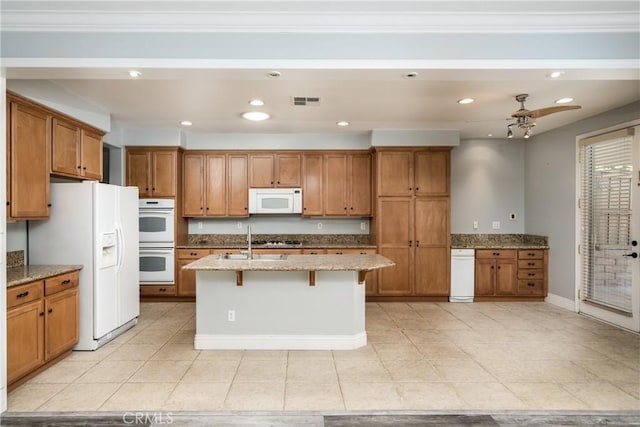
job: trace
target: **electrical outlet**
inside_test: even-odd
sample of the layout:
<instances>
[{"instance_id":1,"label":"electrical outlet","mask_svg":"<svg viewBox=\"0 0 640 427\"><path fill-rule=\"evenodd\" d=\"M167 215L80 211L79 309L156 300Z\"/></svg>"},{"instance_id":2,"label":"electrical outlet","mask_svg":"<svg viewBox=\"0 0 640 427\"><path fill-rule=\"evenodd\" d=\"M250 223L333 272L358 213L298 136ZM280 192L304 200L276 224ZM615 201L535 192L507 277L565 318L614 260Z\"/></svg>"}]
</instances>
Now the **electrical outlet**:
<instances>
[{"instance_id":1,"label":"electrical outlet","mask_svg":"<svg viewBox=\"0 0 640 427\"><path fill-rule=\"evenodd\" d=\"M228 321L231 322L235 322L235 310L229 310L228 313Z\"/></svg>"},{"instance_id":2,"label":"electrical outlet","mask_svg":"<svg viewBox=\"0 0 640 427\"><path fill-rule=\"evenodd\" d=\"M361 230L366 230L366 224L365 222L361 222L360 227Z\"/></svg>"},{"instance_id":3,"label":"electrical outlet","mask_svg":"<svg viewBox=\"0 0 640 427\"><path fill-rule=\"evenodd\" d=\"M323 228L323 224L320 222L318 223L317 224L317 229L319 229L319 230Z\"/></svg>"},{"instance_id":4,"label":"electrical outlet","mask_svg":"<svg viewBox=\"0 0 640 427\"><path fill-rule=\"evenodd\" d=\"M476 230L479 228L479 224L477 220L476 220L474 221L473 222L473 229Z\"/></svg>"},{"instance_id":5,"label":"electrical outlet","mask_svg":"<svg viewBox=\"0 0 640 427\"><path fill-rule=\"evenodd\" d=\"M203 222L201 221L200 220L197 224L198 229L203 229Z\"/></svg>"},{"instance_id":6,"label":"electrical outlet","mask_svg":"<svg viewBox=\"0 0 640 427\"><path fill-rule=\"evenodd\" d=\"M510 213L509 216L509 220L514 221L516 220L516 214L514 213Z\"/></svg>"},{"instance_id":7,"label":"electrical outlet","mask_svg":"<svg viewBox=\"0 0 640 427\"><path fill-rule=\"evenodd\" d=\"M237 222L237 227L238 229L242 229L242 222L238 221L240 222Z\"/></svg>"},{"instance_id":8,"label":"electrical outlet","mask_svg":"<svg viewBox=\"0 0 640 427\"><path fill-rule=\"evenodd\" d=\"M492 224L492 228L495 229L500 229L500 221L493 221Z\"/></svg>"}]
</instances>

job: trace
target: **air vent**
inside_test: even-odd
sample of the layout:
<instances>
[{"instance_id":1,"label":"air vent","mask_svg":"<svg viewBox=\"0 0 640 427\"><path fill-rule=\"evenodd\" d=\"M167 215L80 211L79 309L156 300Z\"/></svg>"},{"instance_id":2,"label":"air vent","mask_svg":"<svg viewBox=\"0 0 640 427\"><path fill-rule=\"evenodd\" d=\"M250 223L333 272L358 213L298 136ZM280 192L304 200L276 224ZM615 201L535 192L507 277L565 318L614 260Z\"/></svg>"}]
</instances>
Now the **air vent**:
<instances>
[{"instance_id":1,"label":"air vent","mask_svg":"<svg viewBox=\"0 0 640 427\"><path fill-rule=\"evenodd\" d=\"M292 104L295 106L319 106L320 102L320 98L318 97L293 97L292 100Z\"/></svg>"}]
</instances>

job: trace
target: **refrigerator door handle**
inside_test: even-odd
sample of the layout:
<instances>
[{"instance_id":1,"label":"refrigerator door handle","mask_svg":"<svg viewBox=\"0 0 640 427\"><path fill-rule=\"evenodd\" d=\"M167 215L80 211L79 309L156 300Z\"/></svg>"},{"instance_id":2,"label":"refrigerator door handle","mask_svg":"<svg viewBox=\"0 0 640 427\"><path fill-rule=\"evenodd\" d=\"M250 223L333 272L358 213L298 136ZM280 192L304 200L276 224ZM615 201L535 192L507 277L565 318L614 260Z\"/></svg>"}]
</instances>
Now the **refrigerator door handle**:
<instances>
[{"instance_id":1,"label":"refrigerator door handle","mask_svg":"<svg viewBox=\"0 0 640 427\"><path fill-rule=\"evenodd\" d=\"M118 243L118 259L117 268L118 272L120 272L122 268L124 257L124 250L125 252L124 243L124 239L122 231L120 225L116 225L116 231Z\"/></svg>"}]
</instances>

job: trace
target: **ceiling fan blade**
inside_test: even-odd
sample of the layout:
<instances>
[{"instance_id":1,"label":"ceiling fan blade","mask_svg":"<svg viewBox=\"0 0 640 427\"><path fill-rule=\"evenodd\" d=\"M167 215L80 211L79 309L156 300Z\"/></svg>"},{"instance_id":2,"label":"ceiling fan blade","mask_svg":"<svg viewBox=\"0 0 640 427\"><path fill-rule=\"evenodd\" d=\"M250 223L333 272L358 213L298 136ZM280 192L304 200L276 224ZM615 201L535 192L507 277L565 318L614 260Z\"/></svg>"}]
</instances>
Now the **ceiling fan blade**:
<instances>
[{"instance_id":1,"label":"ceiling fan blade","mask_svg":"<svg viewBox=\"0 0 640 427\"><path fill-rule=\"evenodd\" d=\"M565 111L579 109L582 107L578 105L566 105L564 106L558 106L548 107L530 111L528 115L533 118L537 118L541 117L555 113Z\"/></svg>"},{"instance_id":2,"label":"ceiling fan blade","mask_svg":"<svg viewBox=\"0 0 640 427\"><path fill-rule=\"evenodd\" d=\"M512 113L511 117L515 117L530 116L532 112L530 110L524 109L520 109Z\"/></svg>"}]
</instances>

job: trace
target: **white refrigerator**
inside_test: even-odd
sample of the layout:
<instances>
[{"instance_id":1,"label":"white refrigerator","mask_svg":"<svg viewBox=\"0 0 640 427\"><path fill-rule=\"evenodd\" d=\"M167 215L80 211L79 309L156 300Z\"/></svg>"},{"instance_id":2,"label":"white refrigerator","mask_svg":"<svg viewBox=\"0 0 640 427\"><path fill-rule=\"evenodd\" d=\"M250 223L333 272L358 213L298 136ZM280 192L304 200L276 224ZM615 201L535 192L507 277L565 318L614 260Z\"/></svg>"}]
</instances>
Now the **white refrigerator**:
<instances>
[{"instance_id":1,"label":"white refrigerator","mask_svg":"<svg viewBox=\"0 0 640 427\"><path fill-rule=\"evenodd\" d=\"M51 202L50 219L43 221L30 221L28 227L28 264L82 264L79 279L79 342L74 350L94 350L135 325L139 314L138 187L123 187L90 181L79 183L51 183Z\"/></svg>"}]
</instances>

